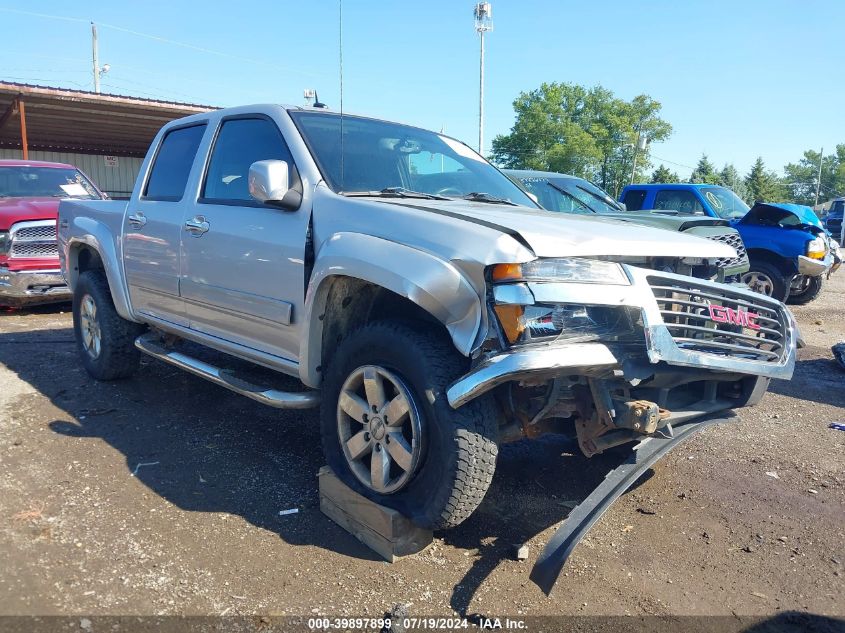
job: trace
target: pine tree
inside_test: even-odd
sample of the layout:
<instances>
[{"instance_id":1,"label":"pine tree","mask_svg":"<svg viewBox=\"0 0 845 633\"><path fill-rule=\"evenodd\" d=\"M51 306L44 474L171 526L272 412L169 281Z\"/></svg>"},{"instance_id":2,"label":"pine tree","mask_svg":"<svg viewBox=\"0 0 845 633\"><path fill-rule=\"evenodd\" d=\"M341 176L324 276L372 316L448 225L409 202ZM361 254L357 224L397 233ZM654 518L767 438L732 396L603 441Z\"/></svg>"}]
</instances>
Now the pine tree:
<instances>
[{"instance_id":1,"label":"pine tree","mask_svg":"<svg viewBox=\"0 0 845 633\"><path fill-rule=\"evenodd\" d=\"M719 178L714 165L709 160L706 154L703 154L697 165L691 174L690 178L690 182L695 183L718 184Z\"/></svg>"},{"instance_id":2,"label":"pine tree","mask_svg":"<svg viewBox=\"0 0 845 633\"><path fill-rule=\"evenodd\" d=\"M650 182L653 183L675 183L680 181L679 176L663 165L662 163L652 174Z\"/></svg>"},{"instance_id":3,"label":"pine tree","mask_svg":"<svg viewBox=\"0 0 845 633\"><path fill-rule=\"evenodd\" d=\"M774 172L766 170L765 165L761 157L758 157L745 179L745 184L747 188L747 196L745 199L747 203L752 204L757 201L774 202L780 201L784 199L786 195L785 187L783 183Z\"/></svg>"}]
</instances>

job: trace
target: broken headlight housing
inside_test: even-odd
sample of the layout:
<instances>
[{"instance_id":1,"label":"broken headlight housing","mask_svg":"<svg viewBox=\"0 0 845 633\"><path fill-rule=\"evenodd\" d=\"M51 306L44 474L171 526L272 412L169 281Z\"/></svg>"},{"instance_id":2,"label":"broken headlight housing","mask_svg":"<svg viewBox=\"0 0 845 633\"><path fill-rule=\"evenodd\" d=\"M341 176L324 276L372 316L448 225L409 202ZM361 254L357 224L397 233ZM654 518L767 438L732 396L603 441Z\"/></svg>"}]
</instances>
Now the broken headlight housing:
<instances>
[{"instance_id":1,"label":"broken headlight housing","mask_svg":"<svg viewBox=\"0 0 845 633\"><path fill-rule=\"evenodd\" d=\"M576 258L551 258L547 259L538 259L522 264L499 264L492 267L492 278L494 282L511 281L532 281L553 282L590 283L616 285L630 285L630 280L619 263Z\"/></svg>"},{"instance_id":2,"label":"broken headlight housing","mask_svg":"<svg viewBox=\"0 0 845 633\"><path fill-rule=\"evenodd\" d=\"M590 305L565 302L555 303L536 303L529 287L531 282L576 283L615 285L630 285L630 280L619 263L573 258L556 259L541 259L523 264L501 264L491 267L491 278L494 285L494 309L505 338L512 344L551 341L560 339L573 340L617 338L631 334L634 330L628 309L624 307Z\"/></svg>"}]
</instances>

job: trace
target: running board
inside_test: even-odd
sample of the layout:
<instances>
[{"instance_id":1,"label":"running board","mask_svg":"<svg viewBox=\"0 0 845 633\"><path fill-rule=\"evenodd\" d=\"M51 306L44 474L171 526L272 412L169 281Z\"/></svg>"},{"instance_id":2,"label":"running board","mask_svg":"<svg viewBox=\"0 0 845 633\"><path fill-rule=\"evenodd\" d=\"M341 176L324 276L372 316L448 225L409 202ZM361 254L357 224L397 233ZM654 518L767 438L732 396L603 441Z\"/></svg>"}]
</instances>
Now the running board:
<instances>
[{"instance_id":1,"label":"running board","mask_svg":"<svg viewBox=\"0 0 845 633\"><path fill-rule=\"evenodd\" d=\"M285 409L306 409L318 406L320 401L319 392L311 390L300 392L284 392L256 385L227 374L222 369L177 351L168 350L160 344L155 336L150 334L138 337L134 345L142 352L244 396L271 407Z\"/></svg>"},{"instance_id":2,"label":"running board","mask_svg":"<svg viewBox=\"0 0 845 633\"><path fill-rule=\"evenodd\" d=\"M571 552L589 530L630 486L657 461L682 442L710 425L732 421L738 417L734 414L720 416L688 423L673 427L673 437L650 437L643 440L636 446L627 460L615 469L609 472L601 484L568 515L541 553L530 574L530 579L542 589L546 595L550 594Z\"/></svg>"}]
</instances>

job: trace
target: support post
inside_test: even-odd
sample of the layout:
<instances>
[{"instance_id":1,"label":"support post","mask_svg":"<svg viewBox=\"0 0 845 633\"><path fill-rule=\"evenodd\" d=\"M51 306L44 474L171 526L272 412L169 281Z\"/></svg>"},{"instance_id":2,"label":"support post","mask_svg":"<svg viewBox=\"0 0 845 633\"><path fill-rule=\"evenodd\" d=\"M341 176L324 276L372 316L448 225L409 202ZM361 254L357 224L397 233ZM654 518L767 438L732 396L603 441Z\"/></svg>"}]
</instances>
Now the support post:
<instances>
[{"instance_id":1,"label":"support post","mask_svg":"<svg viewBox=\"0 0 845 633\"><path fill-rule=\"evenodd\" d=\"M20 97L17 99L20 124L22 151L22 156L23 160L29 160L28 151L28 145L26 121L25 106L25 102Z\"/></svg>"}]
</instances>

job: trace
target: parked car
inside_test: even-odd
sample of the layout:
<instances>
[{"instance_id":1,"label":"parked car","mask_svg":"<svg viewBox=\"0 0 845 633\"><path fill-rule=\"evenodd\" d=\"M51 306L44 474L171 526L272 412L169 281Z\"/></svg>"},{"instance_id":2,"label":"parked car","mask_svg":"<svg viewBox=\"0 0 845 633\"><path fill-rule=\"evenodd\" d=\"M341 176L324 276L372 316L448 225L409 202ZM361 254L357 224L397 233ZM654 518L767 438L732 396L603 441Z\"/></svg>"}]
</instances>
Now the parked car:
<instances>
[{"instance_id":1,"label":"parked car","mask_svg":"<svg viewBox=\"0 0 845 633\"><path fill-rule=\"evenodd\" d=\"M629 210L676 210L729 220L739 232L747 250L750 261L750 270L742 276L743 282L756 291L783 301L799 304L808 303L820 293L826 275L835 270L837 245L832 241L818 218L809 207L783 203L756 203L752 211L731 189L715 185L682 183L678 184L641 184L628 186L623 189L620 199Z\"/></svg>"},{"instance_id":2,"label":"parked car","mask_svg":"<svg viewBox=\"0 0 845 633\"><path fill-rule=\"evenodd\" d=\"M783 303L742 288L639 267L660 258L676 269L736 254L728 245L678 233L669 241L650 228L546 211L468 146L444 135L396 123L313 108L258 105L202 113L166 124L149 147L130 201L63 201L58 212L61 266L74 294L73 321L81 362L93 378L109 381L134 374L141 351L255 400L280 408L318 407L326 462L347 485L377 502L396 509L421 526L438 529L458 525L476 509L492 480L499 442L554 432L571 432L586 455L647 438L638 451L637 472L721 412L759 402L772 379L792 376L798 329ZM286 391L231 373L231 357L300 379L301 391ZM588 527L635 478L625 468L585 523ZM555 578L559 565L542 567Z\"/></svg>"},{"instance_id":3,"label":"parked car","mask_svg":"<svg viewBox=\"0 0 845 633\"><path fill-rule=\"evenodd\" d=\"M838 198L832 201L825 223L825 227L832 235L834 239L839 239L841 236L843 217L843 212L845 212L845 197L841 198Z\"/></svg>"},{"instance_id":4,"label":"parked car","mask_svg":"<svg viewBox=\"0 0 845 633\"><path fill-rule=\"evenodd\" d=\"M0 306L19 306L70 300L71 294L61 274L56 239L56 218L60 198L100 199L104 196L85 175L72 165L37 161L0 160Z\"/></svg>"},{"instance_id":5,"label":"parked car","mask_svg":"<svg viewBox=\"0 0 845 633\"><path fill-rule=\"evenodd\" d=\"M596 185L582 178L564 174L534 170L503 170L507 175L536 197L542 207L551 211L596 216L692 235L724 243L735 249L736 257L718 259L707 265L685 271L673 271L725 282L740 282L741 275L749 271L749 261L740 235L727 220L681 214L657 214L649 212L628 212L625 207Z\"/></svg>"}]
</instances>

